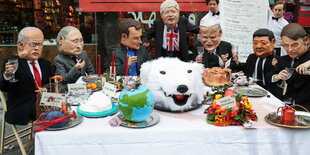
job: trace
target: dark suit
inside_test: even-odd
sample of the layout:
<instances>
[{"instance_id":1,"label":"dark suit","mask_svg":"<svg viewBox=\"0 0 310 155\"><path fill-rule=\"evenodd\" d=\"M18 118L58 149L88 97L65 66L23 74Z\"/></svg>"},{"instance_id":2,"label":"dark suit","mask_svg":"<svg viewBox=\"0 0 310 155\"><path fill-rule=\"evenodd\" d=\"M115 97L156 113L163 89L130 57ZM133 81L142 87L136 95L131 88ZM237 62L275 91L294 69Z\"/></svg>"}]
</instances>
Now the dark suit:
<instances>
[{"instance_id":1,"label":"dark suit","mask_svg":"<svg viewBox=\"0 0 310 155\"><path fill-rule=\"evenodd\" d=\"M17 70L15 76L19 81L15 83L10 82L4 79L3 74L5 70L5 66L1 76L1 90L8 93L7 104L6 121L11 124L22 125L26 125L30 119L35 120L35 104L36 100L35 87L35 82L27 61L27 60L19 58L19 65ZM41 69L42 78L41 76L42 82L42 86L49 83L49 79L52 75L51 67L50 63L46 60L42 59L37 59ZM6 59L3 66L4 66L8 59Z\"/></svg>"},{"instance_id":2,"label":"dark suit","mask_svg":"<svg viewBox=\"0 0 310 155\"><path fill-rule=\"evenodd\" d=\"M76 64L69 55L67 55L61 52L54 58L54 62L56 66L56 70L55 74L63 77L63 81L62 83L65 88L68 88L65 86L69 83L74 83L78 80L80 76L84 76L85 74L86 73L90 75L95 73L92 65L90 60L87 55L85 51L82 52L82 53L78 55L78 59L81 59L85 61L85 66L80 69L78 69L75 67L74 67Z\"/></svg>"},{"instance_id":3,"label":"dark suit","mask_svg":"<svg viewBox=\"0 0 310 155\"><path fill-rule=\"evenodd\" d=\"M265 63L264 62L263 73L265 81L265 85L262 85L262 87L268 90L269 90L269 86L271 83L271 79L273 74L272 71L275 68L272 65L272 60L274 57L275 56L271 55L267 57ZM247 77L253 77L253 73L255 72L256 68L255 69L256 62L258 57L254 54L250 54L247 59L243 71Z\"/></svg>"},{"instance_id":4,"label":"dark suit","mask_svg":"<svg viewBox=\"0 0 310 155\"><path fill-rule=\"evenodd\" d=\"M219 61L219 57L222 55L228 54L227 60L230 60L228 59L232 58L232 51L231 53L232 46L229 42L223 41L221 41L219 45L216 49L216 54L218 55L214 55L207 51L205 51L203 55L202 62L203 63L205 68L220 67ZM235 62L235 61L232 60L230 66L227 67L230 68L233 70L237 70L237 66ZM197 56L197 51L196 54L195 52L196 56Z\"/></svg>"},{"instance_id":5,"label":"dark suit","mask_svg":"<svg viewBox=\"0 0 310 155\"><path fill-rule=\"evenodd\" d=\"M304 106L309 110L310 110L310 102L309 98L310 92L310 75L301 75L295 71L294 71L291 77L287 80L286 81L288 85L286 95L283 96L282 93L283 89L280 88L276 85L279 84L283 81L282 80L278 81L279 82L273 84L273 88L272 93L277 97L282 100L284 100L288 98L292 98L295 100L295 104L298 104ZM284 67L291 68L291 65L292 59L287 55L279 58L278 63L275 67L274 74L277 74L282 70L286 68ZM297 67L301 64L309 60L310 60L310 51L308 51L298 59L293 60L295 61L293 68Z\"/></svg>"},{"instance_id":6,"label":"dark suit","mask_svg":"<svg viewBox=\"0 0 310 155\"><path fill-rule=\"evenodd\" d=\"M188 21L185 17L180 17L179 20L178 24L179 32L179 46L180 50L179 59L183 61L189 61L188 48L187 41L187 37L186 32L199 33L199 27L191 24ZM165 55L163 49L162 45L163 43L163 39L164 23L162 19L157 19L159 20L155 20L152 26L147 33L144 34L142 39L144 43L149 42L149 39L153 37L157 38L156 39L156 43L155 47L156 49L156 53L155 58L161 57L161 56Z\"/></svg>"},{"instance_id":7,"label":"dark suit","mask_svg":"<svg viewBox=\"0 0 310 155\"><path fill-rule=\"evenodd\" d=\"M115 60L116 74L119 75L124 75L125 71L125 64L126 60L127 50L126 46L122 45L120 45L122 46L115 50ZM140 46L140 49L136 51L137 61L137 72L138 76L140 73L140 69L142 64L147 61L151 59L151 58L148 52L144 46Z\"/></svg>"}]
</instances>

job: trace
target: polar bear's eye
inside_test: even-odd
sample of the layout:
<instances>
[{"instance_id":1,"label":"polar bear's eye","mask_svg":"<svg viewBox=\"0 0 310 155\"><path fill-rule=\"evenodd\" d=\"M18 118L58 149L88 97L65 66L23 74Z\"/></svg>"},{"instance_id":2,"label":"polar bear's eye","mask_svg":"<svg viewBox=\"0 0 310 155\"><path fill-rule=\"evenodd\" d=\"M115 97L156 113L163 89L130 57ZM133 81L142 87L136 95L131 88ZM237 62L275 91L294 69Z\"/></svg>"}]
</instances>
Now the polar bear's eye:
<instances>
[{"instance_id":1,"label":"polar bear's eye","mask_svg":"<svg viewBox=\"0 0 310 155\"><path fill-rule=\"evenodd\" d=\"M167 73L164 71L160 71L161 74L165 75Z\"/></svg>"},{"instance_id":2,"label":"polar bear's eye","mask_svg":"<svg viewBox=\"0 0 310 155\"><path fill-rule=\"evenodd\" d=\"M186 72L191 73L192 73L192 70L189 70Z\"/></svg>"}]
</instances>

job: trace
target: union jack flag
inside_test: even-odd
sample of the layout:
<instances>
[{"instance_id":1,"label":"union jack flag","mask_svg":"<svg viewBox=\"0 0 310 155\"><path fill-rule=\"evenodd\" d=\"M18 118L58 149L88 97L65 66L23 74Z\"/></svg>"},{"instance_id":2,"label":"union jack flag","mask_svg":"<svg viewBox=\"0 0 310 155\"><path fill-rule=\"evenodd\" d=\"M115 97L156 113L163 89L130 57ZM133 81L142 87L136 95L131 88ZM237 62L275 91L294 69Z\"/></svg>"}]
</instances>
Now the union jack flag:
<instances>
[{"instance_id":1,"label":"union jack flag","mask_svg":"<svg viewBox=\"0 0 310 155\"><path fill-rule=\"evenodd\" d=\"M174 29L167 29L167 31L166 35L167 41L166 41L168 46L167 51L179 51L179 35L178 28Z\"/></svg>"}]
</instances>

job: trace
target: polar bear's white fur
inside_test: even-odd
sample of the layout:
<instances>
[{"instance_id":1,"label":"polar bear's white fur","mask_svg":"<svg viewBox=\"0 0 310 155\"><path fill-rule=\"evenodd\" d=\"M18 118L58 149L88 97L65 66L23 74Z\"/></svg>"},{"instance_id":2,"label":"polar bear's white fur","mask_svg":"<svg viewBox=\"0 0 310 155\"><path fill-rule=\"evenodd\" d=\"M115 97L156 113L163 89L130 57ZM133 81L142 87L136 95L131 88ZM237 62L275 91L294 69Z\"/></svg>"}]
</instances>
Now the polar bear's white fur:
<instances>
[{"instance_id":1,"label":"polar bear's white fur","mask_svg":"<svg viewBox=\"0 0 310 155\"><path fill-rule=\"evenodd\" d=\"M141 81L142 85L146 85L153 92L155 99L155 107L162 107L165 109L172 111L186 111L202 103L204 96L204 86L201 75L203 72L203 65L195 62L183 62L176 58L160 58L155 60L144 63L141 68L140 73Z\"/></svg>"}]
</instances>

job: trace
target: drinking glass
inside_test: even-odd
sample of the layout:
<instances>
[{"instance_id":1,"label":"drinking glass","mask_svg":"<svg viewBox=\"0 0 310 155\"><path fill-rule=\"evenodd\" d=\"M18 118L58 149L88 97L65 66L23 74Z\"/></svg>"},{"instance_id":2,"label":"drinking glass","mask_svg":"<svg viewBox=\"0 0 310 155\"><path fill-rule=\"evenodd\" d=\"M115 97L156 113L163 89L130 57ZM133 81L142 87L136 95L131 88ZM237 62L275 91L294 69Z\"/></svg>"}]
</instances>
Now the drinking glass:
<instances>
[{"instance_id":1,"label":"drinking glass","mask_svg":"<svg viewBox=\"0 0 310 155\"><path fill-rule=\"evenodd\" d=\"M204 52L204 46L198 46L197 49L198 54L201 56L203 56Z\"/></svg>"},{"instance_id":2,"label":"drinking glass","mask_svg":"<svg viewBox=\"0 0 310 155\"><path fill-rule=\"evenodd\" d=\"M232 43L232 54L238 54L238 45L233 45Z\"/></svg>"},{"instance_id":3,"label":"drinking glass","mask_svg":"<svg viewBox=\"0 0 310 155\"><path fill-rule=\"evenodd\" d=\"M15 72L17 71L18 67L18 59L16 58L12 58L8 60L8 61L13 68L14 70L12 74L12 79L8 81L13 82L18 82L18 79L15 79Z\"/></svg>"}]
</instances>

